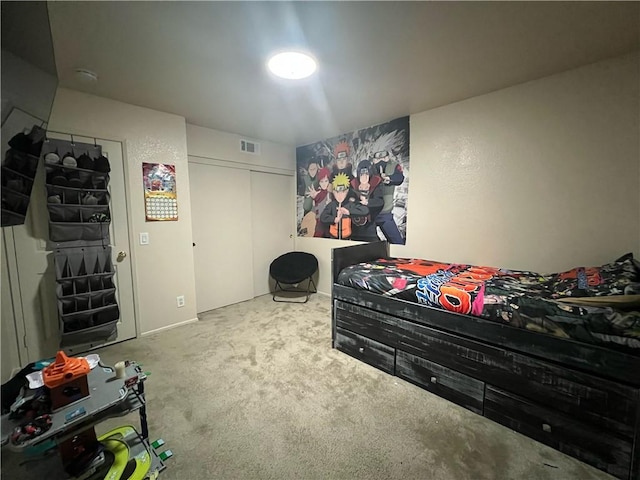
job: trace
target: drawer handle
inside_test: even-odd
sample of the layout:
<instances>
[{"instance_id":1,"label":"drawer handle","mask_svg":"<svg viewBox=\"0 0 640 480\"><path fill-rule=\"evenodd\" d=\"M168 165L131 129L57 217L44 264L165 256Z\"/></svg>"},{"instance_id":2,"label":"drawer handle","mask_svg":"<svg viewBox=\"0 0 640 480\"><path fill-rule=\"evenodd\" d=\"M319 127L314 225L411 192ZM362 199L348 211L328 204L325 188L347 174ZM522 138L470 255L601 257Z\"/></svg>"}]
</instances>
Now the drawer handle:
<instances>
[{"instance_id":1,"label":"drawer handle","mask_svg":"<svg viewBox=\"0 0 640 480\"><path fill-rule=\"evenodd\" d=\"M430 382L435 384L436 382L437 384L437 377L433 376L431 377L430 378Z\"/></svg>"},{"instance_id":2,"label":"drawer handle","mask_svg":"<svg viewBox=\"0 0 640 480\"><path fill-rule=\"evenodd\" d=\"M359 347L359 350L358 348L360 354L364 353L364 349L365 351L364 347Z\"/></svg>"},{"instance_id":3,"label":"drawer handle","mask_svg":"<svg viewBox=\"0 0 640 480\"><path fill-rule=\"evenodd\" d=\"M551 432L551 426L548 424L544 423L543 425L542 423L542 428L544 432Z\"/></svg>"}]
</instances>

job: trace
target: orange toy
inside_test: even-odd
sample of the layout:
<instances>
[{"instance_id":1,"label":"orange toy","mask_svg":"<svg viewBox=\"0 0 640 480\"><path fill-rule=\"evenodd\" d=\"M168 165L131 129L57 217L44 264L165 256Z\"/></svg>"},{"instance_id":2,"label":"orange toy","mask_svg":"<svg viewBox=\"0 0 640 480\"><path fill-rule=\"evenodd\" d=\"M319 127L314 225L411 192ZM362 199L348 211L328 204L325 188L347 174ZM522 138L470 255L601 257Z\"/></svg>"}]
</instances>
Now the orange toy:
<instances>
[{"instance_id":1,"label":"orange toy","mask_svg":"<svg viewBox=\"0 0 640 480\"><path fill-rule=\"evenodd\" d=\"M90 371L90 367L86 358L67 357L63 351L59 351L56 356L55 362L51 364L43 369L43 379L45 386L51 389L55 388L80 377L87 375Z\"/></svg>"}]
</instances>

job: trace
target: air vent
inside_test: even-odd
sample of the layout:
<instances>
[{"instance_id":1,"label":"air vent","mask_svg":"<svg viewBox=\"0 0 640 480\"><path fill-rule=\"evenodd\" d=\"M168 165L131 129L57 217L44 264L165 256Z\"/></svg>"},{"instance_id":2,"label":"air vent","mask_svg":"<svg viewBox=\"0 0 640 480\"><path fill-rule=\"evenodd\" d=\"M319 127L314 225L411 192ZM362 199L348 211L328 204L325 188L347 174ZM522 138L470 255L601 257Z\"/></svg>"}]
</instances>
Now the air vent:
<instances>
[{"instance_id":1,"label":"air vent","mask_svg":"<svg viewBox=\"0 0 640 480\"><path fill-rule=\"evenodd\" d=\"M256 142L251 141L242 139L241 141L240 139L240 150L243 152L251 154L258 155L260 154L260 144Z\"/></svg>"}]
</instances>

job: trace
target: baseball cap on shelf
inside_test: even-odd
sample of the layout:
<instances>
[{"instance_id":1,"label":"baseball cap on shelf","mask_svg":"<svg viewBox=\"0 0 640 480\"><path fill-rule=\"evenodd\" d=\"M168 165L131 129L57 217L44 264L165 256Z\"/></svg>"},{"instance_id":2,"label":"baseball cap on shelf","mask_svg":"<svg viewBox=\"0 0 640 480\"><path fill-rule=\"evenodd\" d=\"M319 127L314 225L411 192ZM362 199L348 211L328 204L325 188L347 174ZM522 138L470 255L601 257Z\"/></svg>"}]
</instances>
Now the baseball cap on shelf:
<instances>
[{"instance_id":1,"label":"baseball cap on shelf","mask_svg":"<svg viewBox=\"0 0 640 480\"><path fill-rule=\"evenodd\" d=\"M94 161L88 154L84 153L77 158L77 164L78 168L80 168L89 170L93 170L94 165Z\"/></svg>"},{"instance_id":2,"label":"baseball cap on shelf","mask_svg":"<svg viewBox=\"0 0 640 480\"><path fill-rule=\"evenodd\" d=\"M109 161L106 156L102 155L101 156L94 160L94 169L97 171L101 172L106 173L110 172L110 166Z\"/></svg>"},{"instance_id":3,"label":"baseball cap on shelf","mask_svg":"<svg viewBox=\"0 0 640 480\"><path fill-rule=\"evenodd\" d=\"M76 160L70 152L63 157L62 162L63 165L69 167L77 167L77 162Z\"/></svg>"},{"instance_id":4,"label":"baseball cap on shelf","mask_svg":"<svg viewBox=\"0 0 640 480\"><path fill-rule=\"evenodd\" d=\"M60 163L60 158L58 154L54 152L49 152L51 153L47 153L44 157L45 164L56 165Z\"/></svg>"}]
</instances>

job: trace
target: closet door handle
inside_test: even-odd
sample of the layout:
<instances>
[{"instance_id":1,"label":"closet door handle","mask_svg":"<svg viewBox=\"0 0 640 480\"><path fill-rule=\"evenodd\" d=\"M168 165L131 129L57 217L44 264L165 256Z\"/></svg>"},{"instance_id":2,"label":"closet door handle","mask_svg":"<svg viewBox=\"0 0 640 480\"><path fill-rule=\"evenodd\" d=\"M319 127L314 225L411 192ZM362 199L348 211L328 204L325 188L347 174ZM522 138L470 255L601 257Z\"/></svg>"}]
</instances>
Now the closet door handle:
<instances>
[{"instance_id":1,"label":"closet door handle","mask_svg":"<svg viewBox=\"0 0 640 480\"><path fill-rule=\"evenodd\" d=\"M120 251L117 256L117 261L120 262L121 262L126 258L127 254L125 251Z\"/></svg>"}]
</instances>

